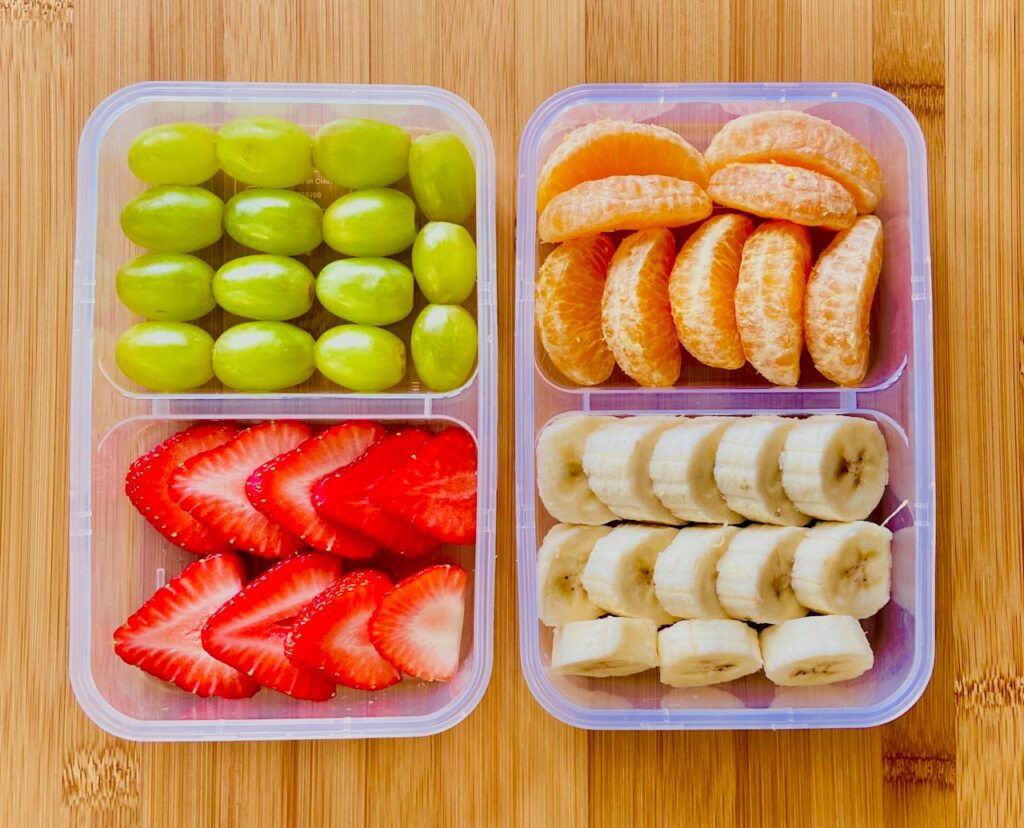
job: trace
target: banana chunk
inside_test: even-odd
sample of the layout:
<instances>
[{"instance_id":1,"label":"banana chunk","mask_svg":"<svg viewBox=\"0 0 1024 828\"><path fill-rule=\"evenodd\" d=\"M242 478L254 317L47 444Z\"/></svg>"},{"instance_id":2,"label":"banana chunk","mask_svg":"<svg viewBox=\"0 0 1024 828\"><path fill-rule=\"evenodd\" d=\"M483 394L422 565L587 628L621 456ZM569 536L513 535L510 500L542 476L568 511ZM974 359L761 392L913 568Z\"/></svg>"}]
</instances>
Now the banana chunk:
<instances>
[{"instance_id":1,"label":"banana chunk","mask_svg":"<svg viewBox=\"0 0 1024 828\"><path fill-rule=\"evenodd\" d=\"M658 632L658 647L661 682L674 687L702 686L727 682L757 672L763 665L757 632L738 620L683 620Z\"/></svg>"},{"instance_id":2,"label":"banana chunk","mask_svg":"<svg viewBox=\"0 0 1024 828\"><path fill-rule=\"evenodd\" d=\"M776 416L756 416L737 419L725 432L720 441L716 455L714 477L718 488L730 508L753 521L778 525L797 526L807 524L809 517L798 509L787 495L783 487L779 461L787 436L797 421Z\"/></svg>"},{"instance_id":3,"label":"banana chunk","mask_svg":"<svg viewBox=\"0 0 1024 828\"><path fill-rule=\"evenodd\" d=\"M780 460L783 486L788 497L800 510L821 520L853 521L866 519L880 502L888 480L888 456L885 440L876 422L865 418L837 415L819 415L800 421L788 433Z\"/></svg>"},{"instance_id":4,"label":"banana chunk","mask_svg":"<svg viewBox=\"0 0 1024 828\"><path fill-rule=\"evenodd\" d=\"M557 524L547 533L538 554L537 567L537 596L540 621L549 626L559 626L573 621L590 620L600 617L604 612L590 600L582 583L582 571L596 542L612 531L610 527Z\"/></svg>"},{"instance_id":5,"label":"banana chunk","mask_svg":"<svg viewBox=\"0 0 1024 828\"><path fill-rule=\"evenodd\" d=\"M653 582L653 575L656 557L674 540L678 530L668 527L628 524L616 527L608 534L596 542L583 569L582 582L590 601L608 612L622 616L651 619L659 624L670 624L677 619L663 608L657 599Z\"/></svg>"},{"instance_id":6,"label":"banana chunk","mask_svg":"<svg viewBox=\"0 0 1024 828\"><path fill-rule=\"evenodd\" d=\"M661 433L653 449L649 471L655 493L663 505L680 520L703 523L732 524L744 522L744 517L729 507L715 483L714 474L716 455L721 438L734 420L724 417L685 418Z\"/></svg>"},{"instance_id":7,"label":"banana chunk","mask_svg":"<svg viewBox=\"0 0 1024 828\"><path fill-rule=\"evenodd\" d=\"M717 563L739 529L732 526L713 527L691 526L682 528L667 548L658 555L654 568L654 584L656 597L667 612L684 619L724 619L730 617L721 604L716 593Z\"/></svg>"},{"instance_id":8,"label":"banana chunk","mask_svg":"<svg viewBox=\"0 0 1024 828\"><path fill-rule=\"evenodd\" d=\"M799 601L791 585L791 579L794 554L807 530L796 527L750 526L737 531L718 562L716 588L719 601L726 612L734 618L760 623L778 623L803 616L808 611Z\"/></svg>"},{"instance_id":9,"label":"banana chunk","mask_svg":"<svg viewBox=\"0 0 1024 828\"><path fill-rule=\"evenodd\" d=\"M601 619L572 622L554 630L551 664L552 672L564 675L603 677L632 675L652 668L658 665L657 624L649 619L606 617Z\"/></svg>"},{"instance_id":10,"label":"banana chunk","mask_svg":"<svg viewBox=\"0 0 1024 828\"><path fill-rule=\"evenodd\" d=\"M854 679L872 668L874 659L870 644L858 621L850 616L828 615L795 619L763 630L761 634L761 650L766 676L774 683L781 686L805 686L829 684Z\"/></svg>"},{"instance_id":11,"label":"banana chunk","mask_svg":"<svg viewBox=\"0 0 1024 828\"><path fill-rule=\"evenodd\" d=\"M587 437L583 457L583 465L592 491L619 518L678 526L683 522L666 509L654 493L649 473L652 452L659 436L678 421L675 417L648 416L635 416L616 420L599 428Z\"/></svg>"},{"instance_id":12,"label":"banana chunk","mask_svg":"<svg viewBox=\"0 0 1024 828\"><path fill-rule=\"evenodd\" d=\"M891 531L873 523L860 521L851 523L819 523L811 528L796 549L792 573L792 586L799 601L811 610L821 613L852 616L859 619L873 616L889 601L891 584Z\"/></svg>"},{"instance_id":13,"label":"banana chunk","mask_svg":"<svg viewBox=\"0 0 1024 828\"><path fill-rule=\"evenodd\" d=\"M546 509L555 519L565 523L600 525L614 521L616 517L598 498L591 489L583 467L583 452L587 437L601 426L617 421L614 417L579 414L562 417L552 422L541 431L536 448L536 477L540 498Z\"/></svg>"}]
</instances>

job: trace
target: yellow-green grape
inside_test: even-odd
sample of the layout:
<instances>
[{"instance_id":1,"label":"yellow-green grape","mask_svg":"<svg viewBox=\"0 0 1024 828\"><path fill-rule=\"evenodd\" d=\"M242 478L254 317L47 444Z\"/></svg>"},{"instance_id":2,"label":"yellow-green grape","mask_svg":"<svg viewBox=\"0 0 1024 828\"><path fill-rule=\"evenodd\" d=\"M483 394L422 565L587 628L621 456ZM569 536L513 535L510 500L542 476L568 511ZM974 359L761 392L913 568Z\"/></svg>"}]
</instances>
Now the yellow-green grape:
<instances>
[{"instance_id":1,"label":"yellow-green grape","mask_svg":"<svg viewBox=\"0 0 1024 828\"><path fill-rule=\"evenodd\" d=\"M236 325L224 331L213 346L213 371L223 384L236 390L251 392L274 392L302 383L312 375L315 369L313 354L315 342L310 334L294 325L273 321L254 321Z\"/></svg>"},{"instance_id":2,"label":"yellow-green grape","mask_svg":"<svg viewBox=\"0 0 1024 828\"><path fill-rule=\"evenodd\" d=\"M418 316L412 330L411 341L412 357L419 379L432 390L441 392L453 390L463 385L469 376L475 363L477 348L477 329L473 316L459 305L428 305Z\"/></svg>"},{"instance_id":3,"label":"yellow-green grape","mask_svg":"<svg viewBox=\"0 0 1024 828\"><path fill-rule=\"evenodd\" d=\"M277 255L251 255L232 260L224 264L213 277L212 289L217 304L230 313L250 319L269 321L283 321L303 315L312 308L315 279L310 269L297 260Z\"/></svg>"},{"instance_id":4,"label":"yellow-green grape","mask_svg":"<svg viewBox=\"0 0 1024 828\"><path fill-rule=\"evenodd\" d=\"M294 191L282 189L250 189L238 193L229 200L225 208L224 219L225 230L236 241L243 245L262 252L287 256L302 255L310 252L320 245L323 213L319 205L308 197Z\"/></svg>"},{"instance_id":5,"label":"yellow-green grape","mask_svg":"<svg viewBox=\"0 0 1024 828\"><path fill-rule=\"evenodd\" d=\"M358 392L380 392L392 387L402 380L406 371L405 345L396 335L384 329L365 325L350 324L337 326L328 330L316 341L315 358L317 369L335 383Z\"/></svg>"},{"instance_id":6,"label":"yellow-green grape","mask_svg":"<svg viewBox=\"0 0 1024 828\"><path fill-rule=\"evenodd\" d=\"M404 318L412 311L414 298L414 281L412 272L399 262L383 257L358 257L333 261L321 270L316 283L316 293L322 305L333 314L347 321L369 325L389 325Z\"/></svg>"},{"instance_id":7,"label":"yellow-green grape","mask_svg":"<svg viewBox=\"0 0 1024 828\"><path fill-rule=\"evenodd\" d=\"M136 257L122 266L116 275L116 291L123 304L131 310L152 320L185 322L198 318L210 312L216 305L211 288L214 271L208 263L192 255L169 253L149 253Z\"/></svg>"},{"instance_id":8,"label":"yellow-green grape","mask_svg":"<svg viewBox=\"0 0 1024 828\"><path fill-rule=\"evenodd\" d=\"M259 187L280 188L295 186L307 180L312 175L312 139L306 131L290 121L269 117L235 119L221 127L216 136L216 155L222 169L231 177L243 183Z\"/></svg>"},{"instance_id":9,"label":"yellow-green grape","mask_svg":"<svg viewBox=\"0 0 1024 828\"><path fill-rule=\"evenodd\" d=\"M210 179L219 170L215 147L215 133L208 127L199 124L183 122L158 125L145 130L134 139L128 150L128 165L136 176L151 185L198 185Z\"/></svg>"},{"instance_id":10,"label":"yellow-green grape","mask_svg":"<svg viewBox=\"0 0 1024 828\"><path fill-rule=\"evenodd\" d=\"M201 328L184 322L149 321L140 323L126 330L117 341L115 348L115 360L119 368L129 379L150 390L166 392L180 392L200 387L213 377L211 359L214 342L211 336Z\"/></svg>"},{"instance_id":11,"label":"yellow-green grape","mask_svg":"<svg viewBox=\"0 0 1024 828\"><path fill-rule=\"evenodd\" d=\"M420 231L415 240L412 251L412 263L416 281L423 293L430 302L440 304L458 304L466 300L472 292L476 280L477 254L475 243L466 228L461 225L445 222L429 222Z\"/></svg>"},{"instance_id":12,"label":"yellow-green grape","mask_svg":"<svg viewBox=\"0 0 1024 828\"><path fill-rule=\"evenodd\" d=\"M445 221L461 224L467 219L474 207L476 185L473 159L464 144L453 132L437 132L418 137L412 144L409 157L409 176L416 202L427 218L433 221Z\"/></svg>"},{"instance_id":13,"label":"yellow-green grape","mask_svg":"<svg viewBox=\"0 0 1024 828\"><path fill-rule=\"evenodd\" d=\"M321 174L333 183L348 189L382 187L393 183L407 174L410 139L408 134L397 126L363 118L349 118L334 121L322 127L315 136L313 151L314 164Z\"/></svg>"},{"instance_id":14,"label":"yellow-green grape","mask_svg":"<svg viewBox=\"0 0 1024 828\"><path fill-rule=\"evenodd\" d=\"M120 221L123 232L132 242L154 251L186 253L204 248L218 241L222 235L223 202L214 193L199 187L159 186L147 190L128 203L121 212Z\"/></svg>"},{"instance_id":15,"label":"yellow-green grape","mask_svg":"<svg viewBox=\"0 0 1024 828\"><path fill-rule=\"evenodd\" d=\"M351 192L337 199L324 213L323 226L324 241L335 250L350 256L390 256L405 250L413 243L416 235L415 204L407 195L394 189L377 188Z\"/></svg>"}]
</instances>

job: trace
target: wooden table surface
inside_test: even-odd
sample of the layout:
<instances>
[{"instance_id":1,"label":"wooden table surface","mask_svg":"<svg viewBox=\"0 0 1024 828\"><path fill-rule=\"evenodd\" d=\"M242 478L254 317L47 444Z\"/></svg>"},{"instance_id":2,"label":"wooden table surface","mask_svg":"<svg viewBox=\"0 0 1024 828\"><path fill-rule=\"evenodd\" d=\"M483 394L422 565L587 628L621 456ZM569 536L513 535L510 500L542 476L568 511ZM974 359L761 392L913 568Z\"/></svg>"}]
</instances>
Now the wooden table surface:
<instances>
[{"instance_id":1,"label":"wooden table surface","mask_svg":"<svg viewBox=\"0 0 1024 828\"><path fill-rule=\"evenodd\" d=\"M524 0L505 3L463 0L0 0L0 261L2 265L0 501L0 730L7 753L0 769L0 820L4 826L112 825L623 826L670 825L923 826L1024 824L1024 567L1022 563L1022 234L1022 12L1012 0L674 0ZM183 79L436 84L464 96L489 124L497 151L501 360L501 459L495 666L489 690L478 709L452 731L430 739L364 742L145 745L122 742L101 732L79 711L67 681L67 432L75 151L83 121L98 102L121 85L148 79ZM929 150L935 321L938 507L937 661L930 687L915 708L891 725L862 731L755 733L588 733L560 725L533 701L519 672L515 626L512 357L515 165L519 132L533 109L556 89L579 82L825 80L873 82L902 98L921 120Z\"/></svg>"}]
</instances>

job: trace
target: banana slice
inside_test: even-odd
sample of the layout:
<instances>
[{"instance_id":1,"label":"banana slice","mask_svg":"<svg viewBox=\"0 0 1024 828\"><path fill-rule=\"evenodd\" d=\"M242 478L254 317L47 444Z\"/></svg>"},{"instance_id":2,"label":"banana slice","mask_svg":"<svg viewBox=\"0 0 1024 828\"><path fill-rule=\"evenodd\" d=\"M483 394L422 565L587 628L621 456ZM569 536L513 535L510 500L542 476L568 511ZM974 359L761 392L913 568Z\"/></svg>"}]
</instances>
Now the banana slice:
<instances>
[{"instance_id":1,"label":"banana slice","mask_svg":"<svg viewBox=\"0 0 1024 828\"><path fill-rule=\"evenodd\" d=\"M808 611L799 601L791 586L791 573L795 551L807 531L796 527L750 526L737 531L718 562L716 588L719 600L726 613L735 618L760 623L778 623L805 615Z\"/></svg>"},{"instance_id":2,"label":"banana slice","mask_svg":"<svg viewBox=\"0 0 1024 828\"><path fill-rule=\"evenodd\" d=\"M649 619L607 617L599 619L573 622L555 629L551 657L551 670L557 674L601 677L632 675L654 667L658 664L656 623Z\"/></svg>"},{"instance_id":3,"label":"banana slice","mask_svg":"<svg viewBox=\"0 0 1024 828\"><path fill-rule=\"evenodd\" d=\"M614 521L616 517L597 497L591 489L583 468L583 453L585 441L590 434L603 425L617 421L615 417L581 415L562 417L548 424L539 435L536 452L536 477L540 497L546 509L555 519L565 523L600 525Z\"/></svg>"},{"instance_id":4,"label":"banana slice","mask_svg":"<svg viewBox=\"0 0 1024 828\"><path fill-rule=\"evenodd\" d=\"M583 457L583 465L593 492L614 514L623 519L677 525L683 523L663 506L653 491L649 473L652 451L660 434L679 420L672 417L649 416L645 417L635 416L616 420L599 428L587 437Z\"/></svg>"},{"instance_id":5,"label":"banana slice","mask_svg":"<svg viewBox=\"0 0 1024 828\"><path fill-rule=\"evenodd\" d=\"M677 530L673 528L632 524L625 524L616 527L594 545L582 573L582 582L591 601L608 612L623 616L652 619L659 624L667 624L677 620L660 605L655 594L653 575L656 557L676 538Z\"/></svg>"},{"instance_id":6,"label":"banana slice","mask_svg":"<svg viewBox=\"0 0 1024 828\"><path fill-rule=\"evenodd\" d=\"M653 449L649 471L654 492L664 506L682 521L723 524L743 523L743 516L729 508L714 480L715 459L720 440L734 419L722 417L683 418L660 435Z\"/></svg>"},{"instance_id":7,"label":"banana slice","mask_svg":"<svg viewBox=\"0 0 1024 828\"><path fill-rule=\"evenodd\" d=\"M718 488L730 508L751 520L770 524L796 526L806 524L810 518L796 507L783 489L779 461L788 434L797 421L774 416L758 416L738 419L726 430L719 444L715 459L714 477Z\"/></svg>"},{"instance_id":8,"label":"banana slice","mask_svg":"<svg viewBox=\"0 0 1024 828\"><path fill-rule=\"evenodd\" d=\"M799 601L811 610L821 613L867 618L879 611L889 601L891 581L891 532L886 528L864 521L849 523L821 522L810 528L796 550L792 572L792 586Z\"/></svg>"},{"instance_id":9,"label":"banana slice","mask_svg":"<svg viewBox=\"0 0 1024 828\"><path fill-rule=\"evenodd\" d=\"M558 524L547 533L538 554L537 569L537 592L540 621L549 626L559 626L573 621L590 620L600 617L605 612L591 602L581 582L582 571L596 542L611 532L611 527Z\"/></svg>"},{"instance_id":10,"label":"banana slice","mask_svg":"<svg viewBox=\"0 0 1024 828\"><path fill-rule=\"evenodd\" d=\"M682 619L723 619L731 617L723 609L716 592L716 568L720 558L739 529L731 526L715 527L683 527L667 548L658 555L654 568L654 584L656 597L666 611Z\"/></svg>"},{"instance_id":11,"label":"banana slice","mask_svg":"<svg viewBox=\"0 0 1024 828\"><path fill-rule=\"evenodd\" d=\"M761 634L761 651L766 675L773 683L783 686L804 686L828 684L854 679L872 668L874 659L870 645L864 632L857 620L849 616L827 615L795 619L763 630Z\"/></svg>"},{"instance_id":12,"label":"banana slice","mask_svg":"<svg viewBox=\"0 0 1024 828\"><path fill-rule=\"evenodd\" d=\"M757 632L739 620L683 620L658 632L658 647L661 682L674 687L703 686L727 682L757 672L763 666Z\"/></svg>"},{"instance_id":13,"label":"banana slice","mask_svg":"<svg viewBox=\"0 0 1024 828\"><path fill-rule=\"evenodd\" d=\"M809 515L823 520L852 521L866 519L881 500L888 478L888 457L885 439L874 420L840 415L821 415L799 421L788 434L780 460L783 487L790 500L800 509Z\"/></svg>"}]
</instances>

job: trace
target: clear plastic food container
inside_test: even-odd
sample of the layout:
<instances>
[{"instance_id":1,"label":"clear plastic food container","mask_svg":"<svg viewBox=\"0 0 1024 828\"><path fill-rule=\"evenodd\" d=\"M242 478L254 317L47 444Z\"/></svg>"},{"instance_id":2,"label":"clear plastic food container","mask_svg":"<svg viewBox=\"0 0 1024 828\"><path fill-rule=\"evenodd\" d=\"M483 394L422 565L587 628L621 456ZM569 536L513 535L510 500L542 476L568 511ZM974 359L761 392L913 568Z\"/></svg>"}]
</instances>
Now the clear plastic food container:
<instances>
[{"instance_id":1,"label":"clear plastic food container","mask_svg":"<svg viewBox=\"0 0 1024 828\"><path fill-rule=\"evenodd\" d=\"M918 122L900 101L876 87L857 84L672 84L664 85L584 85L563 90L544 102L532 116L521 139L518 180L516 351L518 562L520 652L527 683L540 704L555 717L574 726L592 729L729 729L862 727L884 723L906 711L924 691L934 662L934 420L931 287L925 146ZM888 525L894 533L892 601L865 625L876 657L874 668L856 681L814 688L777 688L761 674L710 688L674 689L658 683L656 671L614 679L559 676L549 671L552 631L539 623L534 570L538 546L554 522L538 499L534 466L536 437L545 424L568 411L608 414L852 414L877 420L889 448L890 480L882 501L870 519L880 522L908 501ZM885 259L872 317L872 356L862 387L837 388L819 376L805 356L800 384L794 388L772 387L749 367L733 372L704 368L687 356L677 388L640 389L617 369L607 383L591 388L576 387L560 376L544 353L535 330L533 296L535 271L551 247L537 243L536 179L543 162L568 130L604 117L649 122L670 127L703 151L721 124L743 113L780 108L801 110L831 120L854 134L880 161L887 189L877 211L885 226Z\"/></svg>"},{"instance_id":2,"label":"clear plastic food container","mask_svg":"<svg viewBox=\"0 0 1024 828\"><path fill-rule=\"evenodd\" d=\"M495 176L492 140L479 114L460 97L433 87L337 85L274 85L239 83L146 83L123 88L98 105L84 128L79 149L70 440L70 677L78 702L98 726L119 737L149 741L290 739L417 736L448 729L468 715L481 699L490 676L493 650L494 529L496 462ZM476 370L461 389L438 395L420 387L413 372L398 390L373 395L348 393L320 377L285 393L243 394L224 389L215 381L191 394L155 394L140 389L121 376L113 362L113 345L120 333L138 319L118 302L114 275L124 261L140 252L121 232L118 216L123 205L146 187L127 168L126 153L133 136L154 124L190 120L216 127L233 118L254 115L284 117L311 129L340 117L368 117L396 124L414 133L451 129L465 142L475 160L477 179L476 211L469 223L478 247L478 288L465 304L477 320L479 339ZM372 694L342 687L330 702L299 701L268 690L246 700L200 699L123 663L113 652L112 633L155 590L195 557L167 542L137 513L124 494L124 475L133 459L196 420L229 418L245 421L291 418L323 424L358 418L433 426L456 424L468 430L478 444L478 516L476 546L445 547L443 553L468 570L469 580L461 666L452 682L434 684L411 680ZM327 205L338 193L316 177L298 189ZM322 309L298 322L317 334L332 322ZM215 334L232 320L215 312L200 322ZM218 176L210 188L228 196L237 185ZM215 255L243 255L227 238ZM393 327L406 341L410 320Z\"/></svg>"}]
</instances>

